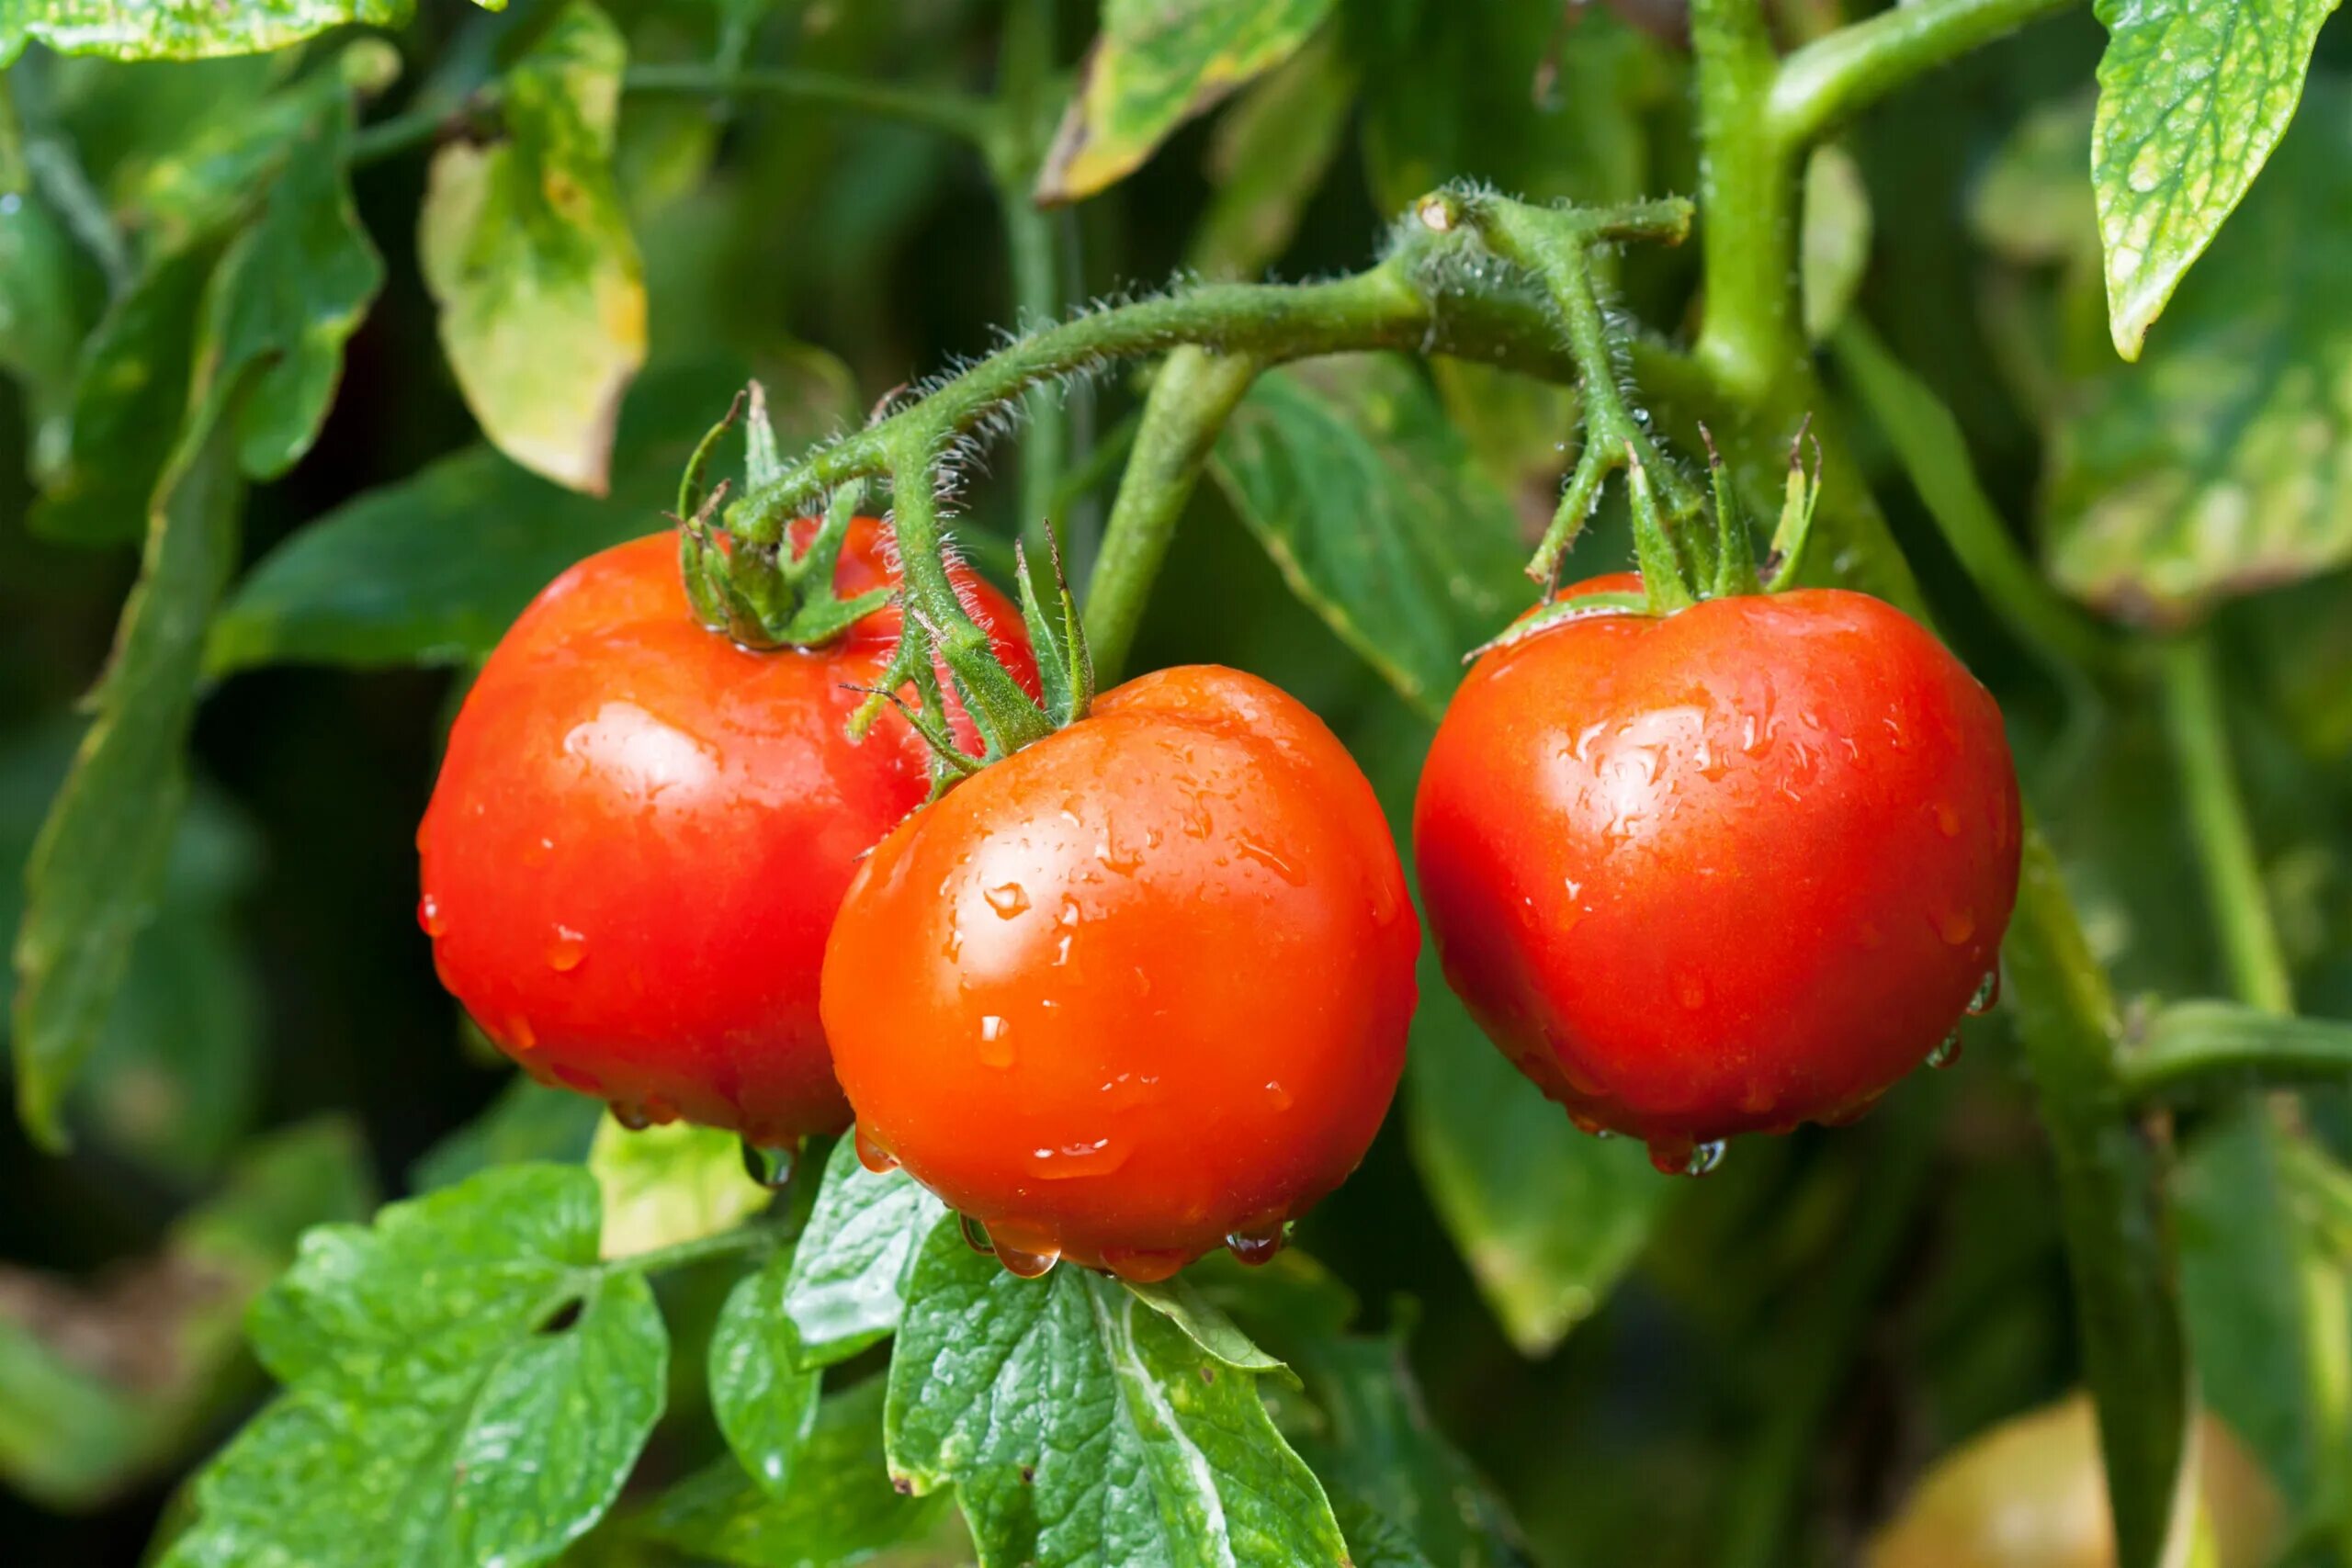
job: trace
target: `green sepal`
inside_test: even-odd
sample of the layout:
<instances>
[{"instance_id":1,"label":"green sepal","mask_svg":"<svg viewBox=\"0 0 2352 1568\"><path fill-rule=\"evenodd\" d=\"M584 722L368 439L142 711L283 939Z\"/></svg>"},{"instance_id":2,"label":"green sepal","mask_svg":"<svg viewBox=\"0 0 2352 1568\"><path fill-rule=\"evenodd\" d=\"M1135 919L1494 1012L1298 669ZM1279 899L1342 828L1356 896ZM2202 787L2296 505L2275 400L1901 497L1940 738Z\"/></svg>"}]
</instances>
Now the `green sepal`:
<instances>
[{"instance_id":1,"label":"green sepal","mask_svg":"<svg viewBox=\"0 0 2352 1568\"><path fill-rule=\"evenodd\" d=\"M1094 673L1083 626L1070 589L1057 539L1050 529L1046 531L1058 615L1047 613L1029 561L1018 543L1015 547L1015 570L1023 615L1037 660L1045 713L1057 728L1087 716L1095 691Z\"/></svg>"},{"instance_id":2,"label":"green sepal","mask_svg":"<svg viewBox=\"0 0 2352 1568\"><path fill-rule=\"evenodd\" d=\"M1792 442L1782 511L1772 537L1765 569L1769 574L1764 585L1767 592L1779 592L1793 585L1802 569L1821 488L1823 460L1818 437L1810 434L1809 417ZM1809 471L1803 461L1807 440L1811 440L1813 461Z\"/></svg>"},{"instance_id":3,"label":"green sepal","mask_svg":"<svg viewBox=\"0 0 2352 1568\"><path fill-rule=\"evenodd\" d=\"M675 514L680 518L702 521L707 496L703 482L711 457L718 443L738 419L744 405L744 395L739 392L719 422L713 425L698 442L681 478ZM755 412L764 406L754 400Z\"/></svg>"},{"instance_id":4,"label":"green sepal","mask_svg":"<svg viewBox=\"0 0 2352 1568\"><path fill-rule=\"evenodd\" d=\"M754 378L748 386L749 415L746 431L746 479L748 491L755 492L775 482L785 468L769 412L763 384Z\"/></svg>"},{"instance_id":5,"label":"green sepal","mask_svg":"<svg viewBox=\"0 0 2352 1568\"><path fill-rule=\"evenodd\" d=\"M1658 614L1645 592L1602 592L1554 598L1490 640L1468 651L1464 660L1466 664L1491 650L1510 647L1553 627L1573 621L1629 615L1648 617Z\"/></svg>"},{"instance_id":6,"label":"green sepal","mask_svg":"<svg viewBox=\"0 0 2352 1568\"><path fill-rule=\"evenodd\" d=\"M1713 570L1708 596L1716 597L1752 593L1759 587L1751 536L1727 468L1708 431L1702 424L1700 432L1707 448L1710 480L1716 524L1716 542Z\"/></svg>"},{"instance_id":7,"label":"green sepal","mask_svg":"<svg viewBox=\"0 0 2352 1568\"><path fill-rule=\"evenodd\" d=\"M1694 604L1699 597L1692 583L1704 580L1692 573L1667 528L1645 465L1628 444L1625 468L1635 551L1645 585L1647 607L1655 614L1668 615Z\"/></svg>"},{"instance_id":8,"label":"green sepal","mask_svg":"<svg viewBox=\"0 0 2352 1568\"><path fill-rule=\"evenodd\" d=\"M782 643L800 647L820 646L843 635L859 621L887 605L894 596L889 589L875 589L846 601L826 598L820 602L805 603L784 628Z\"/></svg>"},{"instance_id":9,"label":"green sepal","mask_svg":"<svg viewBox=\"0 0 2352 1568\"><path fill-rule=\"evenodd\" d=\"M987 634L968 620L946 629L935 625L910 604L908 617L923 626L982 737L990 761L1004 757L1052 733L1055 728L1044 711L1023 691L995 655Z\"/></svg>"}]
</instances>

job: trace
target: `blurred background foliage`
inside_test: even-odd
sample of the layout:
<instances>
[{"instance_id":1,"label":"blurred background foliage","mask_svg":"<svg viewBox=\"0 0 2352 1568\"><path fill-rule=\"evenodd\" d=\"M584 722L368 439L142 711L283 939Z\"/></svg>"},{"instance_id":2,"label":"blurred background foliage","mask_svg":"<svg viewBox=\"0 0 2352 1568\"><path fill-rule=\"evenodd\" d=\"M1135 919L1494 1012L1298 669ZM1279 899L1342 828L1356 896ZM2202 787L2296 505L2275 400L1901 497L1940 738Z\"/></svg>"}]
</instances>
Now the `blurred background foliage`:
<instances>
[{"instance_id":1,"label":"blurred background foliage","mask_svg":"<svg viewBox=\"0 0 2352 1568\"><path fill-rule=\"evenodd\" d=\"M505 1157L583 1152L592 1113L526 1090L458 1022L415 929L413 835L464 670L540 582L588 549L656 527L687 450L748 374L770 386L790 447L861 417L886 392L997 345L1018 297L988 161L927 128L804 101L629 92L616 121L618 203L643 264L645 363L623 402L605 498L558 489L486 446L441 350L415 232L428 159L415 147L357 159L351 188L385 273L315 446L246 502L242 581L210 637L191 807L67 1119L79 1136L61 1158L0 1129L0 1538L12 1562L135 1562L181 1480L249 1407L260 1385L235 1328L301 1228ZM1862 459L1949 637L2008 711L2027 784L2104 959L2127 995L2179 998L2228 990L2156 703L2052 669L1972 587L1905 475L1882 402L1905 367L1956 420L1986 500L2072 593L2122 621L2168 623L2210 609L2266 887L2307 1013L2352 1017L2352 33L2325 37L2301 118L2133 367L2109 347L2088 183L2089 83L2105 35L2086 9L1941 71L1862 119L1813 165L1805 223L1807 314ZM1997 1011L1951 1072L1914 1078L1852 1131L1743 1141L1706 1181L1659 1181L1634 1149L1579 1139L1470 1028L1429 969L1407 1094L1365 1167L1300 1232L1404 1348L1431 1421L1496 1484L1533 1561L1563 1568L1851 1562L1938 1458L2082 1382L2045 1149ZM1057 309L1191 275L1309 277L1363 265L1392 214L1439 180L1466 175L1533 198L1616 199L1692 187L1696 175L1674 7L1532 0L1344 0L1307 49L1170 138L1129 177L1045 220L1061 269ZM1401 813L1457 651L1525 602L1513 560L1550 512L1573 394L1473 366L1383 363L1284 373L1251 397L1191 509L1131 664L1222 660L1281 682L1332 723ZM0 864L24 863L136 566L133 548L72 544L71 507L142 492L153 410L128 409L115 447L60 425L110 280L199 232L232 117L289 78L290 56L128 65L32 51L7 76L26 164L71 159L85 211L51 177L0 200L0 257L52 246L41 292L0 301ZM2179 1235L2191 1332L2246 1525L2219 1560L2336 1562L2352 1508L2346 1177L2326 1160L2286 1162L2227 1107L2180 1121ZM615 0L633 63L742 58L924 89L986 90L1006 22L990 0ZM428 2L390 42L361 124L463 98L551 7ZM1965 1522L2046 1489L2055 1517L2093 1473L2080 1410L2004 1434L2011 1466L1993 1483L1939 1472L1926 1496ZM1085 553L1140 386L1125 369L1068 389L1075 463L1057 499ZM1692 319L1693 255L1627 255L1620 302L1669 336ZM967 547L995 571L1022 520L1012 444L969 490ZM1966 1554L1972 1525L1914 1526L1885 1542L1887 1568L2030 1559ZM691 1273L664 1287L682 1348L721 1293ZM665 1427L640 1470L650 1488L715 1451ZM1839 20L1839 0L1777 0L1774 25L1795 41ZM2352 1129L2341 1095L2309 1093L2301 1114L2339 1155ZM1577 548L1579 571L1627 558L1623 520L1608 514ZM1054 54L1077 61L1096 18L1069 4ZM901 1558L954 1561L953 1535Z\"/></svg>"}]
</instances>

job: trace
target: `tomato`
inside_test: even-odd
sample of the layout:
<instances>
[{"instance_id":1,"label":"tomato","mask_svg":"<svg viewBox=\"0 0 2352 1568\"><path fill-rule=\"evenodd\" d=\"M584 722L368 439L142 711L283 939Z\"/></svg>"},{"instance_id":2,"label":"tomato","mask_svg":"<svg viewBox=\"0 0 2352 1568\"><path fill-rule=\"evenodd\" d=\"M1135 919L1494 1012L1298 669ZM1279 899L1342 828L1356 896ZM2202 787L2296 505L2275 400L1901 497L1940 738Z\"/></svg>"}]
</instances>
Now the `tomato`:
<instances>
[{"instance_id":1,"label":"tomato","mask_svg":"<svg viewBox=\"0 0 2352 1568\"><path fill-rule=\"evenodd\" d=\"M2021 839L2019 795L1996 705L1961 664L1920 625L1878 599L1837 589L1712 599L1668 616L1616 615L1569 621L1481 656L1443 717L1419 785L1414 830L1421 892L1447 977L1488 1034L1582 1127L1643 1138L1662 1169L1703 1168L1727 1134L1852 1118L1938 1047L1988 986L2017 892ZM1640 591L1639 579L1624 574L1582 584L1570 593Z\"/></svg>"},{"instance_id":2,"label":"tomato","mask_svg":"<svg viewBox=\"0 0 2352 1568\"><path fill-rule=\"evenodd\" d=\"M844 901L824 959L823 1019L870 1164L895 1160L949 1204L983 1224L1008 1268L1035 1273L1061 1258L1157 1280L1223 1242L1249 1261L1272 1256L1289 1221L1338 1184L1360 1161L1391 1101L1402 1064L1419 935L1394 845L1369 784L1331 733L1296 700L1255 677L1218 667L1162 670L1104 694L1088 717L983 770L893 831L869 857Z\"/></svg>"},{"instance_id":3,"label":"tomato","mask_svg":"<svg viewBox=\"0 0 2352 1568\"><path fill-rule=\"evenodd\" d=\"M830 1067L818 1007L818 976L826 932L859 856L927 795L922 745L908 725L888 715L857 745L843 736L846 718L884 671L898 632L898 610L886 606L823 649L752 653L701 627L684 597L674 534L609 548L562 573L526 609L491 656L458 716L418 840L424 868L420 922L431 937L437 973L492 1040L538 1079L610 1100L623 1120L639 1123L684 1117L774 1146L846 1124L849 1111ZM851 530L835 573L843 598L896 580L882 525L863 518ZM1035 674L1015 610L968 576L959 585L1016 675L1035 689Z\"/></svg>"},{"instance_id":4,"label":"tomato","mask_svg":"<svg viewBox=\"0 0 2352 1568\"><path fill-rule=\"evenodd\" d=\"M2117 1556L2094 1411L2088 1396L2077 1394L2052 1406L2007 1420L1939 1460L1924 1473L1897 1517L1873 1538L1864 1559L1869 1568L2113 1568ZM2193 1449L2198 1467L2197 1561L2215 1568L2260 1568L2275 1560L2287 1519L2278 1490L2233 1431L2211 1413L2199 1413Z\"/></svg>"}]
</instances>

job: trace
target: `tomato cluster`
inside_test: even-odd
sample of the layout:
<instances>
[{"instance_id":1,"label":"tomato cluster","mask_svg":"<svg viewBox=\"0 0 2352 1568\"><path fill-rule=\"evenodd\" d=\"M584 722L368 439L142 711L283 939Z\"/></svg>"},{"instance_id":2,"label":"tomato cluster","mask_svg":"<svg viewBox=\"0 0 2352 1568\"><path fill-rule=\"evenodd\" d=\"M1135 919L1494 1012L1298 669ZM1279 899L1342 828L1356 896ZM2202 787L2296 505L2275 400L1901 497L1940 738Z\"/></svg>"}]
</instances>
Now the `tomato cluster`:
<instances>
[{"instance_id":1,"label":"tomato cluster","mask_svg":"<svg viewBox=\"0 0 2352 1568\"><path fill-rule=\"evenodd\" d=\"M632 1124L685 1116L774 1146L856 1122L860 1154L876 1169L898 1164L978 1226L1014 1272L1039 1273L1060 1259L1155 1280L1219 1245L1257 1261L1362 1159L1395 1094L1413 1008L1419 930L1387 823L1355 761L1304 705L1258 678L1214 666L1162 670L1106 694L1076 721L982 768L932 804L923 739L896 719L852 744L844 721L888 666L899 612L878 609L821 649L750 652L703 628L689 610L668 536L610 549L558 578L514 626L465 701L422 832L424 924L442 978L492 1038L539 1078L606 1099ZM1987 998L2019 867L2020 805L1993 700L1924 628L1880 601L1846 592L1711 598L1675 613L1566 619L1485 653L1456 696L1428 756L1413 816L1421 891L1447 978L1488 1033L1584 1129L1640 1137L1662 1169L1703 1170L1728 1134L1857 1116ZM955 585L1006 668L1035 693L1038 672L1012 611L964 572ZM858 522L835 570L842 595L896 581L880 526ZM978 739L950 695L949 728L969 751ZM1588 582L1574 593L1639 592L1632 577Z\"/></svg>"}]
</instances>

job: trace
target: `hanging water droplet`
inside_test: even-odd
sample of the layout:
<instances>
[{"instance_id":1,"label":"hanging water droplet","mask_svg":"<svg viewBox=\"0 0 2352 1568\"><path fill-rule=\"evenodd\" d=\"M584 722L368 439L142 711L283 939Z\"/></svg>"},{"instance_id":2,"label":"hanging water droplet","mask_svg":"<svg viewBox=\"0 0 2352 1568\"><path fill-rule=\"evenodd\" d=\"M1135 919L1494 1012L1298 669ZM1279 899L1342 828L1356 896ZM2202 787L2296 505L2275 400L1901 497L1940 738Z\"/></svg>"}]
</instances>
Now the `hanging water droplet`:
<instances>
[{"instance_id":1,"label":"hanging water droplet","mask_svg":"<svg viewBox=\"0 0 2352 1568\"><path fill-rule=\"evenodd\" d=\"M1996 966L1986 973L1966 1007L1968 1016L1980 1017L1989 1013L1997 1003L2001 993L2000 969Z\"/></svg>"},{"instance_id":2,"label":"hanging water droplet","mask_svg":"<svg viewBox=\"0 0 2352 1568\"><path fill-rule=\"evenodd\" d=\"M1966 910L1954 910L1937 917L1934 923L1939 933L1947 944L1956 946L1966 943L1974 933L1975 924L1973 914Z\"/></svg>"},{"instance_id":3,"label":"hanging water droplet","mask_svg":"<svg viewBox=\"0 0 2352 1568\"><path fill-rule=\"evenodd\" d=\"M1008 1068L1013 1062L1013 1051L1010 1037L1010 1022L998 1015L987 1015L982 1019L979 1038L978 1057L983 1065L996 1068Z\"/></svg>"},{"instance_id":4,"label":"hanging water droplet","mask_svg":"<svg viewBox=\"0 0 2352 1568\"><path fill-rule=\"evenodd\" d=\"M781 1190L790 1184L797 1166L799 1151L798 1145L762 1145L746 1137L741 1145L744 1170L749 1179L770 1190Z\"/></svg>"},{"instance_id":5,"label":"hanging water droplet","mask_svg":"<svg viewBox=\"0 0 2352 1568\"><path fill-rule=\"evenodd\" d=\"M1956 1063L1962 1054L1963 1043L1961 1030L1957 1027L1930 1051L1925 1059L1927 1066L1932 1069L1947 1068Z\"/></svg>"},{"instance_id":6,"label":"hanging water droplet","mask_svg":"<svg viewBox=\"0 0 2352 1568\"><path fill-rule=\"evenodd\" d=\"M967 1247L976 1253L993 1256L996 1250L983 1224L971 1215L959 1213L957 1217L962 1235Z\"/></svg>"},{"instance_id":7,"label":"hanging water droplet","mask_svg":"<svg viewBox=\"0 0 2352 1568\"><path fill-rule=\"evenodd\" d=\"M876 1174L885 1174L899 1168L899 1163L897 1157L871 1138L862 1124L854 1129L854 1150L861 1163L867 1170Z\"/></svg>"},{"instance_id":8,"label":"hanging water droplet","mask_svg":"<svg viewBox=\"0 0 2352 1568\"><path fill-rule=\"evenodd\" d=\"M436 938L446 931L446 920L437 899L428 892L421 897L416 915L419 926L427 936Z\"/></svg>"},{"instance_id":9,"label":"hanging water droplet","mask_svg":"<svg viewBox=\"0 0 2352 1568\"><path fill-rule=\"evenodd\" d=\"M1024 1280L1037 1279L1051 1271L1059 1260L1059 1251L1028 1252L1000 1243L994 1247L995 1257L1007 1272Z\"/></svg>"},{"instance_id":10,"label":"hanging water droplet","mask_svg":"<svg viewBox=\"0 0 2352 1568\"><path fill-rule=\"evenodd\" d=\"M652 1120L643 1107L630 1102L615 1100L608 1103L613 1119L626 1130L631 1132L641 1132L652 1125Z\"/></svg>"},{"instance_id":11,"label":"hanging water droplet","mask_svg":"<svg viewBox=\"0 0 2352 1568\"><path fill-rule=\"evenodd\" d=\"M1241 1229L1228 1235L1225 1239L1226 1247L1238 1262L1250 1267L1260 1267L1271 1261L1283 1251L1288 1243L1290 1227L1285 1221L1270 1226Z\"/></svg>"},{"instance_id":12,"label":"hanging water droplet","mask_svg":"<svg viewBox=\"0 0 2352 1568\"><path fill-rule=\"evenodd\" d=\"M1654 1168L1665 1174L1696 1177L1707 1175L1719 1167L1726 1147L1722 1140L1692 1144L1673 1140L1652 1142L1647 1152Z\"/></svg>"},{"instance_id":13,"label":"hanging water droplet","mask_svg":"<svg viewBox=\"0 0 2352 1568\"><path fill-rule=\"evenodd\" d=\"M546 958L549 967L559 973L568 973L578 967L584 956L585 940L582 933L560 923L555 926L555 934L547 950Z\"/></svg>"}]
</instances>

